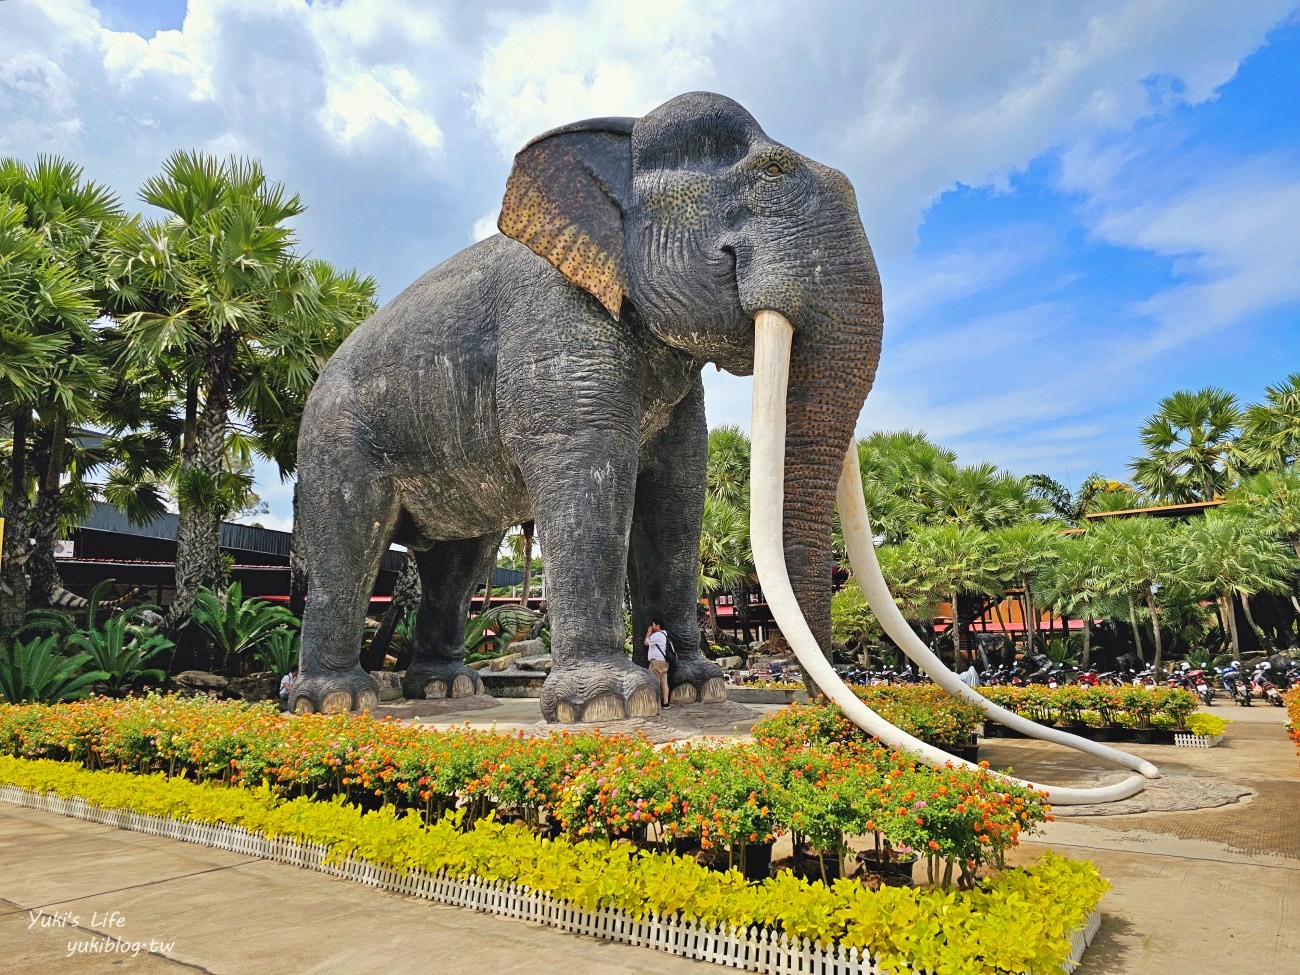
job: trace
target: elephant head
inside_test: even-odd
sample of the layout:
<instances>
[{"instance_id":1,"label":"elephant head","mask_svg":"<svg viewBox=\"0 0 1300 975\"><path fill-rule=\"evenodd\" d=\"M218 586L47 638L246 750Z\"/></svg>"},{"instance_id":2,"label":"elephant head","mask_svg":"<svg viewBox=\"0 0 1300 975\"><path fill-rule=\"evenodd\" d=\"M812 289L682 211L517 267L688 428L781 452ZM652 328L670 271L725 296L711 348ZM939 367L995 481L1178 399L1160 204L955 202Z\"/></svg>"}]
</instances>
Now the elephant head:
<instances>
[{"instance_id":1,"label":"elephant head","mask_svg":"<svg viewBox=\"0 0 1300 975\"><path fill-rule=\"evenodd\" d=\"M615 318L625 317L670 346L739 375L755 375L750 530L760 581L778 623L809 674L853 719L881 738L936 762L952 759L885 724L850 692L829 667L820 648L830 646L831 529L837 491L843 520L860 526L851 544L855 565L878 616L899 615L876 568L863 501L853 432L876 371L884 322L880 279L847 177L770 139L744 107L720 95L693 92L673 99L641 118L596 118L554 130L530 142L516 157L499 222L501 232L525 244L590 294ZM1132 767L1139 760L1105 748L1106 757ZM942 669L963 692L969 690L935 660L925 662ZM860 523L847 517L848 506L861 511Z\"/></svg>"}]
</instances>

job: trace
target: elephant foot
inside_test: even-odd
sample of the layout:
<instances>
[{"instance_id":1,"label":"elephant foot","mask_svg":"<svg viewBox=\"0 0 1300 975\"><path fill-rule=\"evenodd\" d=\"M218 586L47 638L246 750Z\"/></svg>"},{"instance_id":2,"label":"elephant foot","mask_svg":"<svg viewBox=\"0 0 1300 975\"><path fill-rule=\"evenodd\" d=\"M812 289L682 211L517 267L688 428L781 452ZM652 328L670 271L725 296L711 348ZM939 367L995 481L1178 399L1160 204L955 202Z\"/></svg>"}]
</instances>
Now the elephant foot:
<instances>
[{"instance_id":1,"label":"elephant foot","mask_svg":"<svg viewBox=\"0 0 1300 975\"><path fill-rule=\"evenodd\" d=\"M544 683L540 695L541 712L548 722L573 723L603 722L634 717L650 717L660 712L659 682L648 671L635 665L622 654L592 660L584 660L574 667L553 670Z\"/></svg>"},{"instance_id":2,"label":"elephant foot","mask_svg":"<svg viewBox=\"0 0 1300 975\"><path fill-rule=\"evenodd\" d=\"M402 682L403 696L409 699L461 698L484 693L484 685L478 672L465 665L461 660L412 663L406 672Z\"/></svg>"},{"instance_id":3,"label":"elephant foot","mask_svg":"<svg viewBox=\"0 0 1300 975\"><path fill-rule=\"evenodd\" d=\"M379 689L375 680L358 666L352 670L344 672L327 672L323 674L300 674L291 686L289 694L290 709L297 714L316 713L339 713L351 711L371 711L379 705Z\"/></svg>"},{"instance_id":4,"label":"elephant foot","mask_svg":"<svg viewBox=\"0 0 1300 975\"><path fill-rule=\"evenodd\" d=\"M719 703L726 700L726 685L722 670L717 664L699 657L679 659L669 672L670 698L672 704L708 703Z\"/></svg>"}]
</instances>

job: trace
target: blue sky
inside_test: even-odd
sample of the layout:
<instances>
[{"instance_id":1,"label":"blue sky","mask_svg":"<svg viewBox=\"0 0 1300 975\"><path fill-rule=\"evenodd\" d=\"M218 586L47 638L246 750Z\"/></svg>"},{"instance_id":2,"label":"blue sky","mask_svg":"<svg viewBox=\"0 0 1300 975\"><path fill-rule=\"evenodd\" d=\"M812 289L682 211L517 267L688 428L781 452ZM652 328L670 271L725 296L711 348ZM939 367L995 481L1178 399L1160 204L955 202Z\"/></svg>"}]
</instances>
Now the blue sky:
<instances>
[{"instance_id":1,"label":"blue sky","mask_svg":"<svg viewBox=\"0 0 1300 975\"><path fill-rule=\"evenodd\" d=\"M1172 390L1220 384L1250 403L1300 364L1300 20L1294 0L1231 5L1205 0L1096 0L1080 3L807 2L793 9L774 0L575 0L468 3L431 0L8 0L0 4L0 155L68 155L131 202L141 184L176 147L255 155L310 206L298 226L305 249L377 276L385 298L492 228L511 155L527 138L556 124L596 115L639 115L683 90L722 91L747 105L772 136L850 175L881 267L886 303L886 336L879 377L858 428L923 429L969 462L990 460L1019 473L1046 472L1075 487L1091 470L1125 478L1142 419ZM748 382L707 371L710 422L748 424ZM271 476L260 485L278 525L288 523L287 490Z\"/></svg>"}]
</instances>

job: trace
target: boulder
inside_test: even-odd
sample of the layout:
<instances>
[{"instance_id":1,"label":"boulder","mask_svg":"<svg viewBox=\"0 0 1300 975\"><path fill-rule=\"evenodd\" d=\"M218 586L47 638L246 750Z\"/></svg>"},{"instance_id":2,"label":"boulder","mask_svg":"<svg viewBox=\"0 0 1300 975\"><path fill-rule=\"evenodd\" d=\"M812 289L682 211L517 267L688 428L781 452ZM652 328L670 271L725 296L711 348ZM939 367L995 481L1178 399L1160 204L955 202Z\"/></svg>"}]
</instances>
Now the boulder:
<instances>
[{"instance_id":1,"label":"boulder","mask_svg":"<svg viewBox=\"0 0 1300 975\"><path fill-rule=\"evenodd\" d=\"M381 701L391 701L400 699L403 695L401 685L405 671L371 671L370 675L374 678L379 687L379 696Z\"/></svg>"},{"instance_id":2,"label":"boulder","mask_svg":"<svg viewBox=\"0 0 1300 975\"><path fill-rule=\"evenodd\" d=\"M269 673L260 673L248 676L232 678L226 681L226 693L250 703L278 699L280 676Z\"/></svg>"},{"instance_id":3,"label":"boulder","mask_svg":"<svg viewBox=\"0 0 1300 975\"><path fill-rule=\"evenodd\" d=\"M521 657L533 657L548 656L550 651L546 647L544 642L540 639L518 641L510 645L509 650Z\"/></svg>"},{"instance_id":4,"label":"boulder","mask_svg":"<svg viewBox=\"0 0 1300 975\"><path fill-rule=\"evenodd\" d=\"M205 693L226 691L229 685L228 679L219 675L200 671L185 671L172 678L173 682L183 690Z\"/></svg>"},{"instance_id":5,"label":"boulder","mask_svg":"<svg viewBox=\"0 0 1300 975\"><path fill-rule=\"evenodd\" d=\"M744 668L745 663L744 658L737 656L719 657L715 662L724 670L732 670Z\"/></svg>"},{"instance_id":6,"label":"boulder","mask_svg":"<svg viewBox=\"0 0 1300 975\"><path fill-rule=\"evenodd\" d=\"M519 660L516 664L516 669L520 671L549 673L552 668L552 659L550 655L539 657L530 657Z\"/></svg>"}]
</instances>

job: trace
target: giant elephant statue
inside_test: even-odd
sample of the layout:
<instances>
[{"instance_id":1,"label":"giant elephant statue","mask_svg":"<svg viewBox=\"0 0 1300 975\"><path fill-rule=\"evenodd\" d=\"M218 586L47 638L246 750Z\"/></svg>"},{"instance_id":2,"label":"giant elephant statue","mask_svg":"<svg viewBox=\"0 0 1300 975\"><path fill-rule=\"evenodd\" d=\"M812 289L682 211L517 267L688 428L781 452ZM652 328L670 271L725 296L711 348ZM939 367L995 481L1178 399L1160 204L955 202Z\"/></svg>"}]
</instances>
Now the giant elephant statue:
<instances>
[{"instance_id":1,"label":"giant elephant statue","mask_svg":"<svg viewBox=\"0 0 1300 975\"><path fill-rule=\"evenodd\" d=\"M462 636L469 600L509 526L533 519L545 554L554 664L540 698L547 721L588 722L657 714L661 706L655 678L623 653L625 579L631 592L635 634L659 616L681 654L670 675L673 701L723 701L722 673L699 653L696 591L707 450L701 371L709 362L738 375L754 374L753 542L762 584L783 631L813 677L860 722L876 718L841 685L820 654L830 640L831 527L838 487L845 521L845 484L862 494L853 431L876 372L883 322L880 281L848 178L770 139L742 106L717 94L691 92L639 118L601 118L563 126L533 140L515 157L496 234L432 269L352 334L324 368L307 404L300 436L299 532L310 579L299 675L291 690L295 711L360 709L377 704L377 687L358 665L358 639L378 562L393 541L414 550L423 582L412 661L402 687L408 697L457 696L481 691L480 677L464 665ZM862 574L874 563L864 508L851 550ZM1106 749L1122 765L1140 761Z\"/></svg>"}]
</instances>

